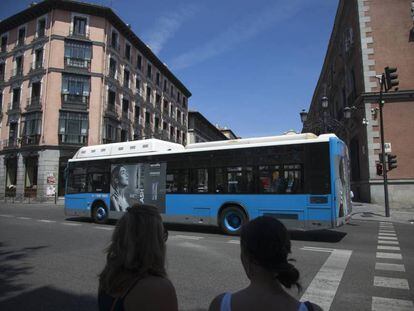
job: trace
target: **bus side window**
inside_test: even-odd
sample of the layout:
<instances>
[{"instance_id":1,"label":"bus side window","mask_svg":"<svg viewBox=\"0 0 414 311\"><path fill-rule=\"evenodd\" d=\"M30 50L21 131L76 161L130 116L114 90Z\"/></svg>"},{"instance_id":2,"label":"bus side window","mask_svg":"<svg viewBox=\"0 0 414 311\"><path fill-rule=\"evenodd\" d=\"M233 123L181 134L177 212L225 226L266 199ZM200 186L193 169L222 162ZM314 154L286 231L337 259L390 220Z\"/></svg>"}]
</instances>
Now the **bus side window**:
<instances>
[{"instance_id":1,"label":"bus side window","mask_svg":"<svg viewBox=\"0 0 414 311\"><path fill-rule=\"evenodd\" d=\"M300 164L295 164L291 165L284 165L284 169L285 189L285 193L292 193L290 194L302 193L302 169Z\"/></svg>"},{"instance_id":2,"label":"bus side window","mask_svg":"<svg viewBox=\"0 0 414 311\"><path fill-rule=\"evenodd\" d=\"M71 170L70 169L69 177L67 183L67 192L68 194L85 193L87 190L87 180L86 167L76 167Z\"/></svg>"},{"instance_id":3,"label":"bus side window","mask_svg":"<svg viewBox=\"0 0 414 311\"><path fill-rule=\"evenodd\" d=\"M201 169L195 169L192 171L191 178L191 192L194 193L207 193L208 191L208 169L203 168Z\"/></svg>"}]
</instances>

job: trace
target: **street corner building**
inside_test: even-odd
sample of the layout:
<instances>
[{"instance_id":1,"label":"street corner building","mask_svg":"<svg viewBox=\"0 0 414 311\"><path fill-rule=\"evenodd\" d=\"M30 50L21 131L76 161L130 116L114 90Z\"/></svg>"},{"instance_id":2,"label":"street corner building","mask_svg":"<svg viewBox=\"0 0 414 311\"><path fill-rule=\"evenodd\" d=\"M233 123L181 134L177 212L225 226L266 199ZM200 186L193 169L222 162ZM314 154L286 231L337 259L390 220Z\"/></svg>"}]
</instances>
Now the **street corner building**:
<instances>
[{"instance_id":1,"label":"street corner building","mask_svg":"<svg viewBox=\"0 0 414 311\"><path fill-rule=\"evenodd\" d=\"M22 200L28 197L34 197L40 200L64 194L64 172L67 162L81 146L151 138L156 138L186 144L188 116L188 98L192 95L189 91L168 68L133 32L110 8L86 3L66 0L45 0L0 22L0 104L1 109L0 132L0 198L11 197Z\"/></svg>"},{"instance_id":2,"label":"street corner building","mask_svg":"<svg viewBox=\"0 0 414 311\"><path fill-rule=\"evenodd\" d=\"M380 83L378 79L384 72L386 67L396 67L399 80L399 88L390 90L382 96L385 102L383 109L384 142L387 147L385 152L397 155L397 168L388 172L389 192L391 207L414 208L414 93L414 1L410 0L393 1L375 0L340 0L321 73L308 112L302 111L301 116L304 123L302 132L314 132L318 134L324 131L334 132L348 144L350 156L352 189L357 200L382 204L384 200L384 189L380 166L381 146L379 106Z\"/></svg>"}]
</instances>

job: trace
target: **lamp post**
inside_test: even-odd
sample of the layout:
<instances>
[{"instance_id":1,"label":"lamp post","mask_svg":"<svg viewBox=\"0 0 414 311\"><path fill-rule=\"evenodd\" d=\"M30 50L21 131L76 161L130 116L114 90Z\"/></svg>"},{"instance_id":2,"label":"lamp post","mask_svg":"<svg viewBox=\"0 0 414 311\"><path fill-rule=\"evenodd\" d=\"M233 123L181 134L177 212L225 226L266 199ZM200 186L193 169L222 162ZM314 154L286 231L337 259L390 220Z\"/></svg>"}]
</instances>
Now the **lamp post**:
<instances>
[{"instance_id":1,"label":"lamp post","mask_svg":"<svg viewBox=\"0 0 414 311\"><path fill-rule=\"evenodd\" d=\"M328 104L329 106L328 98L325 96L323 96L321 100L321 104L323 109L323 128L324 134L327 133L327 114Z\"/></svg>"}]
</instances>

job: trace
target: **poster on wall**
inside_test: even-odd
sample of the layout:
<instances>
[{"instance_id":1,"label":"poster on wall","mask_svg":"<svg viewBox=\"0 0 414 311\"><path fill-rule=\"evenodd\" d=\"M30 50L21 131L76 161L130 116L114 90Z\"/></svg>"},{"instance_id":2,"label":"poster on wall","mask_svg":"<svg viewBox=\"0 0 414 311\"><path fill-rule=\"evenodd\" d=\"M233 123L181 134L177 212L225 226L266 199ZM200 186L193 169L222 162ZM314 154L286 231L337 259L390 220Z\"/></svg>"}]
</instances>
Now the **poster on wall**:
<instances>
[{"instance_id":1,"label":"poster on wall","mask_svg":"<svg viewBox=\"0 0 414 311\"><path fill-rule=\"evenodd\" d=\"M48 172L46 175L46 196L54 196L56 193L56 177L54 173L52 172Z\"/></svg>"},{"instance_id":2,"label":"poster on wall","mask_svg":"<svg viewBox=\"0 0 414 311\"><path fill-rule=\"evenodd\" d=\"M165 213L165 193L166 163L137 163L135 164L113 164L111 167L111 184L110 191L111 211L125 211L130 206L136 203L153 205L157 207L160 213Z\"/></svg>"}]
</instances>

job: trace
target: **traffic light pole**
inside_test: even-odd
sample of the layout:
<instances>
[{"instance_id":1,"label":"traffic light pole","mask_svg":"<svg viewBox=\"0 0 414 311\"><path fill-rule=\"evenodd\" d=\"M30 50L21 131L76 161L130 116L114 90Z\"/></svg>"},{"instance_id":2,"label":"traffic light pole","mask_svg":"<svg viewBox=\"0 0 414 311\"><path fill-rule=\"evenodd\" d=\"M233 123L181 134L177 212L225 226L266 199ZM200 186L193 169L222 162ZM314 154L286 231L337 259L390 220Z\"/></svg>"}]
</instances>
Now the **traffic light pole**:
<instances>
[{"instance_id":1,"label":"traffic light pole","mask_svg":"<svg viewBox=\"0 0 414 311\"><path fill-rule=\"evenodd\" d=\"M383 115L383 104L384 106L383 97L383 87L385 87L385 75L383 74L381 78L380 94L379 101L380 123L381 146L382 157L381 157L383 169L383 173L384 193L385 211L385 215L386 217L390 217L389 203L388 190L387 169L386 162L385 147L384 136Z\"/></svg>"}]
</instances>

